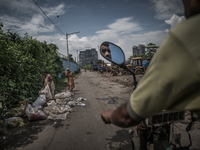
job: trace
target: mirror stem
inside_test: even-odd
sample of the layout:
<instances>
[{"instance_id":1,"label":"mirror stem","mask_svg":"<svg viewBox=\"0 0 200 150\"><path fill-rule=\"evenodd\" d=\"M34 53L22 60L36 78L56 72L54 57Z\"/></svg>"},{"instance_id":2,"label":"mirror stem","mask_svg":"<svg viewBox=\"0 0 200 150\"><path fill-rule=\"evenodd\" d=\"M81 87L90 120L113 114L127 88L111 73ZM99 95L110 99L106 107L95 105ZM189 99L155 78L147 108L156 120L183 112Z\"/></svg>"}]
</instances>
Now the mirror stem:
<instances>
[{"instance_id":1,"label":"mirror stem","mask_svg":"<svg viewBox=\"0 0 200 150\"><path fill-rule=\"evenodd\" d=\"M124 62L122 66L119 67L121 67L128 70L133 76L134 81L133 82L134 87L135 85L134 90L136 88L137 84L138 83L136 79L135 74L133 71L126 67L126 64L125 66Z\"/></svg>"}]
</instances>

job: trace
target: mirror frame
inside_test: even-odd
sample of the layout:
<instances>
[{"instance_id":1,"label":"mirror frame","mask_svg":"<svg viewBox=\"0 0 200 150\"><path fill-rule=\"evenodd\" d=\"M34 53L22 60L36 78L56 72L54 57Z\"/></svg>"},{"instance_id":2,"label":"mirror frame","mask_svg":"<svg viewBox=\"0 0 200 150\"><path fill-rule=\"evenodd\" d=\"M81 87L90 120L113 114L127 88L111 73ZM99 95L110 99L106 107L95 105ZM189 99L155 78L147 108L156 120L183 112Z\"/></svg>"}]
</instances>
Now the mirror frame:
<instances>
[{"instance_id":1,"label":"mirror frame","mask_svg":"<svg viewBox=\"0 0 200 150\"><path fill-rule=\"evenodd\" d=\"M107 60L123 68L124 67L125 55L122 49L117 45L111 42L106 41L102 42L102 43L99 48L100 52L101 55ZM112 44L117 47L121 50L124 56L124 59L122 63L120 64L118 64L111 60L109 60L102 54L101 47L103 43L108 43Z\"/></svg>"}]
</instances>

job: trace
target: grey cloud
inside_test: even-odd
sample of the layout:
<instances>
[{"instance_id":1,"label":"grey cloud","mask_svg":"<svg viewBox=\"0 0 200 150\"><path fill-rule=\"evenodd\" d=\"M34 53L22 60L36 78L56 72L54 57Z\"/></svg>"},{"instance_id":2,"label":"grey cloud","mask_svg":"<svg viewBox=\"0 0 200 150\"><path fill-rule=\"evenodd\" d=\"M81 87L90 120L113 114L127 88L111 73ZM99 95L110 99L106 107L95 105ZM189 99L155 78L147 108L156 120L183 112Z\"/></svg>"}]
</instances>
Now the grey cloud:
<instances>
[{"instance_id":1,"label":"grey cloud","mask_svg":"<svg viewBox=\"0 0 200 150\"><path fill-rule=\"evenodd\" d=\"M169 18L174 14L183 14L184 12L184 10L183 5L181 0L149 0L154 4L154 8L157 14L156 14L155 18L160 20L164 20Z\"/></svg>"}]
</instances>

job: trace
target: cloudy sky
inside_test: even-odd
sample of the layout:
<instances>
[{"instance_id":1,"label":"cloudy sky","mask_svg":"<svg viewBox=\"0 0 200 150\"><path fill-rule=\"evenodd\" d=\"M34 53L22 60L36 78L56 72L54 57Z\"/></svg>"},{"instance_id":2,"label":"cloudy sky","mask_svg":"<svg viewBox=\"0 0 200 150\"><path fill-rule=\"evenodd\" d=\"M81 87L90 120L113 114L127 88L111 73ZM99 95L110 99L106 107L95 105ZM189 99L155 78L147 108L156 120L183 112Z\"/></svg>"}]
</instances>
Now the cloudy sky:
<instances>
[{"instance_id":1,"label":"cloudy sky","mask_svg":"<svg viewBox=\"0 0 200 150\"><path fill-rule=\"evenodd\" d=\"M16 32L22 36L26 33L40 41L47 41L47 43L53 43L57 45L59 49L59 52L65 55L67 54L66 37L62 34L77 32L75 31L80 31L80 33L71 35L69 37L69 53L73 54L73 58L77 56L76 50L83 50L89 47L98 49L98 46L104 41L109 41L118 45L123 49L127 58L132 55L132 47L133 45L153 43L160 45L165 38L172 27L183 20L184 20L183 14L184 14L182 2L181 0L64 0L35 0L37 3L46 14L61 31L61 32L53 25L32 0L0 0L0 19L4 26L3 30L11 29L11 32Z\"/></svg>"}]
</instances>

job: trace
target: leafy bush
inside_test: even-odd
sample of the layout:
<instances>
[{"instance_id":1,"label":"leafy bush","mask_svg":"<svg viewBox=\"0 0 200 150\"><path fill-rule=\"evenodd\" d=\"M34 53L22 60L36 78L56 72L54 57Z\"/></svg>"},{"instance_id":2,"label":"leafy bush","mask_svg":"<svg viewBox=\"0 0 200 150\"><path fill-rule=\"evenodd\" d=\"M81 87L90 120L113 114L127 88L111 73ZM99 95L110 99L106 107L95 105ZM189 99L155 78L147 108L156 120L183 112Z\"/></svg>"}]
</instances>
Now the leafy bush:
<instances>
[{"instance_id":1,"label":"leafy bush","mask_svg":"<svg viewBox=\"0 0 200 150\"><path fill-rule=\"evenodd\" d=\"M42 88L42 75L43 71L47 70L52 77L56 85L59 79L57 75L63 71L62 62L57 54L58 47L54 44L47 44L45 41L41 42L36 39L34 39L27 34L22 37L15 33L14 34L9 31L5 33L2 29L3 25L1 23L0 28L0 90L0 102L3 102L3 105L8 107L14 107L18 105L18 102L30 97L34 100L37 98L39 90Z\"/></svg>"}]
</instances>

